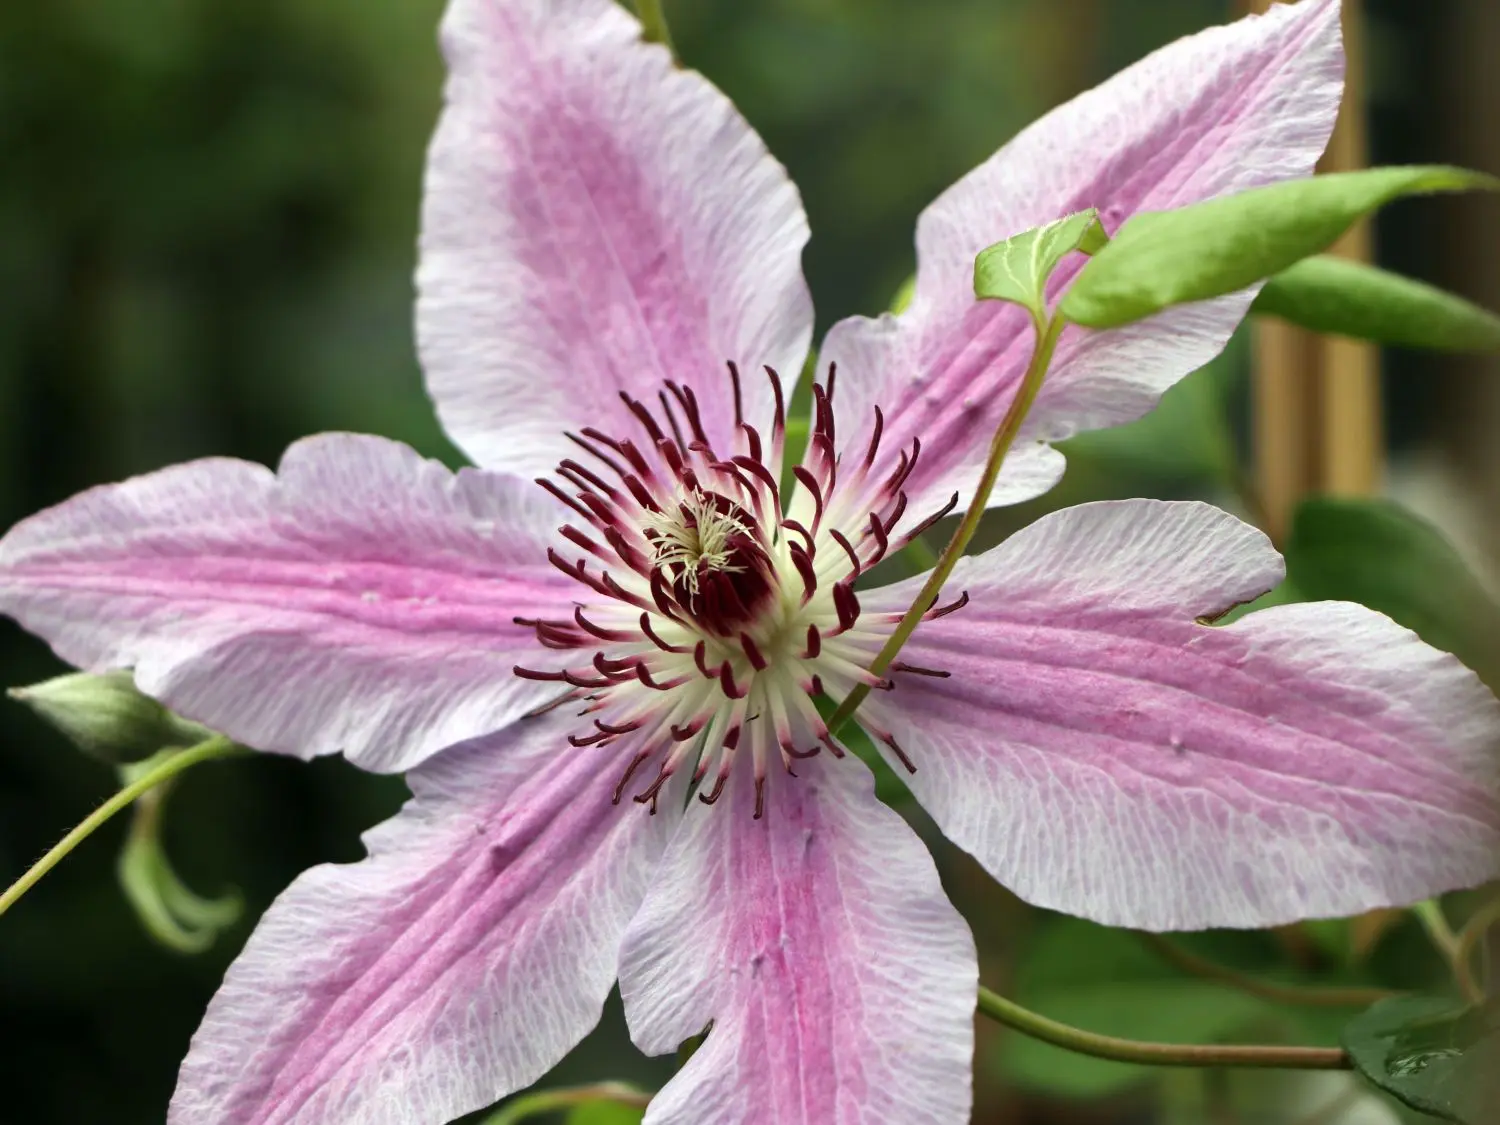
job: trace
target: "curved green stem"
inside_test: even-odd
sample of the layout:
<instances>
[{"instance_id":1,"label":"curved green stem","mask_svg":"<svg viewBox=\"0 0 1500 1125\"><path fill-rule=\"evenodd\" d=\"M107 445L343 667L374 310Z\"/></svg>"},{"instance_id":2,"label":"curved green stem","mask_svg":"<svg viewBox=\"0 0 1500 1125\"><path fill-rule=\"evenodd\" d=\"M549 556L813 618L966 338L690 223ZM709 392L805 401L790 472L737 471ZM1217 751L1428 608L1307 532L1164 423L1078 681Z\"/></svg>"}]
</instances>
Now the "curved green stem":
<instances>
[{"instance_id":1,"label":"curved green stem","mask_svg":"<svg viewBox=\"0 0 1500 1125\"><path fill-rule=\"evenodd\" d=\"M666 19L661 0L635 0L635 9L643 27L643 38L648 42L660 43L675 53L669 28Z\"/></svg>"},{"instance_id":2,"label":"curved green stem","mask_svg":"<svg viewBox=\"0 0 1500 1125\"><path fill-rule=\"evenodd\" d=\"M876 676L882 675L940 595L942 588L977 530L1005 459L1041 387L1062 330L1067 322L1058 314L1049 321L1033 313L1033 325L1038 342L1020 386L992 440L984 470L968 508L920 592L870 666L869 671ZM836 734L851 717L870 690L869 685L859 684L838 706L828 723L830 734Z\"/></svg>"},{"instance_id":3,"label":"curved green stem","mask_svg":"<svg viewBox=\"0 0 1500 1125\"><path fill-rule=\"evenodd\" d=\"M1467 1002L1478 1003L1484 999L1483 992L1474 978L1460 939L1453 930L1447 920L1437 900L1426 900L1415 905L1411 909L1425 929L1431 942L1447 963L1461 993Z\"/></svg>"},{"instance_id":4,"label":"curved green stem","mask_svg":"<svg viewBox=\"0 0 1500 1125\"><path fill-rule=\"evenodd\" d=\"M646 1092L620 1082L604 1082L582 1086L538 1091L518 1098L482 1120L481 1125L515 1125L538 1115L598 1101L607 1101L644 1110L651 1096Z\"/></svg>"},{"instance_id":5,"label":"curved green stem","mask_svg":"<svg viewBox=\"0 0 1500 1125\"><path fill-rule=\"evenodd\" d=\"M1310 986L1269 981L1202 957L1185 949L1159 934L1141 932L1139 936L1155 952L1167 962L1189 974L1228 985L1255 996L1275 1002L1295 1005L1368 1007L1378 1001L1400 995L1398 991L1369 987Z\"/></svg>"},{"instance_id":6,"label":"curved green stem","mask_svg":"<svg viewBox=\"0 0 1500 1125\"><path fill-rule=\"evenodd\" d=\"M1476 947L1491 927L1500 922L1500 899L1495 899L1483 906L1471 916L1458 933L1455 948L1455 963L1463 966L1466 972L1470 970L1472 963L1471 958Z\"/></svg>"},{"instance_id":7,"label":"curved green stem","mask_svg":"<svg viewBox=\"0 0 1500 1125\"><path fill-rule=\"evenodd\" d=\"M129 805L144 793L200 762L233 754L238 748L224 736L216 736L169 758L116 793L74 828L16 881L0 895L0 915L7 910L52 868L113 815Z\"/></svg>"},{"instance_id":8,"label":"curved green stem","mask_svg":"<svg viewBox=\"0 0 1500 1125\"><path fill-rule=\"evenodd\" d=\"M1027 1035L1075 1053L1127 1063L1162 1066L1302 1069L1307 1070L1351 1070L1351 1061L1343 1049L1261 1045L1206 1045L1158 1043L1126 1039L1085 1031L1035 1013L981 986L978 998L978 1010L986 1016Z\"/></svg>"}]
</instances>

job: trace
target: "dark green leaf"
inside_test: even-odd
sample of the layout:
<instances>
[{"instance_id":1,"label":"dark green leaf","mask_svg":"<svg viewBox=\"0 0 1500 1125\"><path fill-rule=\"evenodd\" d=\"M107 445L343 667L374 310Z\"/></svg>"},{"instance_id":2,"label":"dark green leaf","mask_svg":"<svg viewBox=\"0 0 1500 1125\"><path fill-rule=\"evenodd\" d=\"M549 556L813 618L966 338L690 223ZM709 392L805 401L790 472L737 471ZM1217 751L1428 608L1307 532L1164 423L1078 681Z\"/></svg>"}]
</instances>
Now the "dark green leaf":
<instances>
[{"instance_id":1,"label":"dark green leaf","mask_svg":"<svg viewBox=\"0 0 1500 1125\"><path fill-rule=\"evenodd\" d=\"M1418 633L1426 642L1451 653L1487 678L1497 671L1495 638L1500 636L1500 612L1440 531L1391 501L1373 499L1318 497L1304 501L1296 511L1286 551L1289 578L1305 600L1351 600L1376 609Z\"/></svg>"},{"instance_id":2,"label":"dark green leaf","mask_svg":"<svg viewBox=\"0 0 1500 1125\"><path fill-rule=\"evenodd\" d=\"M1321 255L1305 259L1270 279L1252 306L1252 312L1279 317L1318 332L1348 336L1387 345L1450 351L1488 352L1500 350L1500 317L1470 302L1424 283L1347 259Z\"/></svg>"},{"instance_id":3,"label":"dark green leaf","mask_svg":"<svg viewBox=\"0 0 1500 1125\"><path fill-rule=\"evenodd\" d=\"M1011 302L1027 308L1037 317L1046 316L1045 293L1047 282L1056 266L1071 252L1097 253L1109 240L1098 218L1097 211L1089 209L1021 233L981 251L975 261L974 288L977 297Z\"/></svg>"},{"instance_id":4,"label":"dark green leaf","mask_svg":"<svg viewBox=\"0 0 1500 1125\"><path fill-rule=\"evenodd\" d=\"M1465 1009L1452 1000L1443 997L1411 996L1381 1001L1346 1025L1342 1039L1357 1070L1370 1082L1416 1110L1466 1125L1489 1125L1500 1088L1496 1083L1496 1064L1500 1062L1500 1005ZM1491 1107L1482 1117L1481 1105Z\"/></svg>"},{"instance_id":5,"label":"dark green leaf","mask_svg":"<svg viewBox=\"0 0 1500 1125\"><path fill-rule=\"evenodd\" d=\"M1276 184L1169 211L1134 215L1080 273L1061 304L1061 313L1074 322L1096 328L1115 327L1138 320L1175 305L1232 293L1285 270L1302 259L1325 250L1362 216L1403 195L1497 187L1500 182L1478 173L1448 166L1417 166L1332 174Z\"/></svg>"}]
</instances>

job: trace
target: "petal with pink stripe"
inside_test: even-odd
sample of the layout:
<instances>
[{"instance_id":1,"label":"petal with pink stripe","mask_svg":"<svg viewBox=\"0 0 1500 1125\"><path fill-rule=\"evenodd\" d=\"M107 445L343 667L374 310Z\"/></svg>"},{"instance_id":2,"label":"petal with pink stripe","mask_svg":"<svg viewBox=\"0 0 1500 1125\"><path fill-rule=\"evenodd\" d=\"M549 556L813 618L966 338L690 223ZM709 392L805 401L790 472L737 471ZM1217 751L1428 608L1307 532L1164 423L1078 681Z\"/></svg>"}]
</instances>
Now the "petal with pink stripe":
<instances>
[{"instance_id":1,"label":"petal with pink stripe","mask_svg":"<svg viewBox=\"0 0 1500 1125\"><path fill-rule=\"evenodd\" d=\"M929 205L917 224L917 283L910 307L899 317L848 319L831 329L820 360L837 362L849 450L862 448L874 406L885 412L884 447L892 458L919 436L924 452L907 488L915 511L937 507L956 489L967 498L984 461L990 439L1013 396L1032 352L1033 336L1027 315L1017 307L975 300L972 289L973 259L984 247L1084 208L1097 208L1111 233L1134 212L1165 209L1309 174L1327 142L1341 97L1343 60L1337 0L1304 0L1172 43L1037 121ZM1148 412L1166 389L1219 353L1254 295L1247 293L1185 307L1121 329L1095 333L1069 327L1062 335L1049 376L990 503L1014 503L1047 490L1061 472L1061 456L1039 444L1127 421ZM1082 259L1075 255L1053 277L1053 295L1075 275Z\"/></svg>"},{"instance_id":2,"label":"petal with pink stripe","mask_svg":"<svg viewBox=\"0 0 1500 1125\"><path fill-rule=\"evenodd\" d=\"M515 725L501 735L450 749L407 774L414 798L396 817L366 834L370 857L353 865L322 865L302 874L267 911L209 1008L183 1065L168 1119L170 1125L400 1125L448 1122L539 1079L594 1026L615 978L619 943L676 820L670 806L654 817L637 805L610 803L618 770L600 750L568 747L565 723L545 717Z\"/></svg>"},{"instance_id":3,"label":"petal with pink stripe","mask_svg":"<svg viewBox=\"0 0 1500 1125\"><path fill-rule=\"evenodd\" d=\"M905 1125L962 1125L969 1116L977 969L973 940L966 924L944 895L930 856L907 824L874 797L871 775L861 762L818 759L799 764L799 778L771 770L763 819L752 819L755 797L748 770L736 774L724 799L711 808L692 801L624 943L620 985L633 1038L649 1054L667 1053L713 1020L713 1030L691 1060L651 1102L646 1125L852 1125L857 1122L901 1122Z\"/></svg>"},{"instance_id":4,"label":"petal with pink stripe","mask_svg":"<svg viewBox=\"0 0 1500 1125\"><path fill-rule=\"evenodd\" d=\"M867 724L891 734L917 768L906 782L946 835L1027 901L1108 924L1161 930L1263 926L1405 904L1493 878L1500 856L1496 771L1500 761L1500 705L1471 671L1379 613L1346 602L1295 604L1260 610L1224 627L1200 623L1268 589L1282 577L1281 561L1262 533L1205 504L1129 501L1084 505L1048 516L956 570L951 585L971 595L963 610L921 626L900 659L950 676L899 676L896 688L863 712ZM898 606L916 592L908 582L865 596L866 604Z\"/></svg>"},{"instance_id":5,"label":"petal with pink stripe","mask_svg":"<svg viewBox=\"0 0 1500 1125\"><path fill-rule=\"evenodd\" d=\"M220 458L193 462L88 491L19 523L0 542L0 609L48 641L65 661L90 669L134 667L139 687L179 712L254 747L306 757L340 751L371 770L402 770L447 745L494 731L556 694L556 685L521 680L511 673L516 662L536 663L535 634L513 618L565 614L576 585L547 565L546 552L558 515L557 504L530 481L474 470L453 472L397 443L374 437L330 433L290 447L276 475L261 465Z\"/></svg>"},{"instance_id":6,"label":"petal with pink stripe","mask_svg":"<svg viewBox=\"0 0 1500 1125\"><path fill-rule=\"evenodd\" d=\"M761 427L770 421L770 389L758 367L767 363L794 381L811 340L812 310L799 259L809 231L796 189L731 102L698 74L675 66L666 48L642 43L637 20L612 0L453 0L442 29L450 70L445 109L429 155L419 271L418 330L424 369L444 427L478 464L525 473L547 472L570 449L562 431L593 425L618 437L634 433L635 425L618 398L620 391L654 402L667 379L696 391L707 436L724 456L732 452L734 411L726 360L746 367L745 412Z\"/></svg>"}]
</instances>

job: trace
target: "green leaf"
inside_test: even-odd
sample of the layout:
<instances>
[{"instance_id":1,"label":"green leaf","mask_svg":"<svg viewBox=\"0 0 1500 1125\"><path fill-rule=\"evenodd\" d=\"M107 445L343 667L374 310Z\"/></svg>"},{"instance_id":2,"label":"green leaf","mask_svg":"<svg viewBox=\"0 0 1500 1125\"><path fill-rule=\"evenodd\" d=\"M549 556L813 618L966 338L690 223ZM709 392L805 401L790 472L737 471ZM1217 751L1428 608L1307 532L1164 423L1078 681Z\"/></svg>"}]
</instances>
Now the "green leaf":
<instances>
[{"instance_id":1,"label":"green leaf","mask_svg":"<svg viewBox=\"0 0 1500 1125\"><path fill-rule=\"evenodd\" d=\"M573 1109L565 1120L565 1125L638 1125L644 1118L644 1110L628 1106L615 1102L601 1100L582 1104Z\"/></svg>"},{"instance_id":2,"label":"green leaf","mask_svg":"<svg viewBox=\"0 0 1500 1125\"><path fill-rule=\"evenodd\" d=\"M1289 578L1305 600L1351 600L1383 612L1436 647L1448 651L1492 681L1500 669L1495 646L1500 633L1500 611L1438 529L1389 500L1317 497L1305 500L1297 509L1285 551Z\"/></svg>"},{"instance_id":3,"label":"green leaf","mask_svg":"<svg viewBox=\"0 0 1500 1125\"><path fill-rule=\"evenodd\" d=\"M1140 1039L1202 1044L1228 1039L1250 1026L1276 1017L1276 1008L1257 998L1214 982L1184 978L1143 947L1137 936L1066 917L1051 920L1032 942L1017 972L1016 1000L1045 1015L1088 1030ZM1014 1032L1002 1038L998 1061L1009 1077L1018 1084L1073 1098L1097 1098L1154 1078L1160 1073L1154 1068L1118 1063L1072 1053Z\"/></svg>"},{"instance_id":4,"label":"green leaf","mask_svg":"<svg viewBox=\"0 0 1500 1125\"><path fill-rule=\"evenodd\" d=\"M1347 259L1321 255L1305 259L1271 278L1252 306L1252 312L1279 317L1312 330L1372 341L1380 344L1448 351L1488 352L1500 350L1500 317L1466 300L1424 283Z\"/></svg>"},{"instance_id":5,"label":"green leaf","mask_svg":"<svg viewBox=\"0 0 1500 1125\"><path fill-rule=\"evenodd\" d=\"M1465 1009L1449 998L1412 995L1379 1002L1345 1026L1342 1040L1356 1069L1373 1084L1418 1111L1468 1125L1490 1122L1500 1087L1496 1080L1496 1064L1500 1062L1500 1004ZM1481 1105L1490 1106L1482 1117Z\"/></svg>"},{"instance_id":6,"label":"green leaf","mask_svg":"<svg viewBox=\"0 0 1500 1125\"><path fill-rule=\"evenodd\" d=\"M1064 317L1092 328L1118 327L1176 305L1239 291L1329 247L1362 216L1401 196L1500 187L1500 181L1481 174L1449 166L1412 166L1332 174L1275 184L1164 212L1148 212L1134 215L1078 275L1060 306Z\"/></svg>"},{"instance_id":7,"label":"green leaf","mask_svg":"<svg viewBox=\"0 0 1500 1125\"><path fill-rule=\"evenodd\" d=\"M1039 318L1047 316L1045 286L1054 269L1072 251L1095 254L1109 242L1095 209L1089 209L1021 233L981 251L975 261L974 286L976 296L982 299L995 299L1022 305Z\"/></svg>"}]
</instances>

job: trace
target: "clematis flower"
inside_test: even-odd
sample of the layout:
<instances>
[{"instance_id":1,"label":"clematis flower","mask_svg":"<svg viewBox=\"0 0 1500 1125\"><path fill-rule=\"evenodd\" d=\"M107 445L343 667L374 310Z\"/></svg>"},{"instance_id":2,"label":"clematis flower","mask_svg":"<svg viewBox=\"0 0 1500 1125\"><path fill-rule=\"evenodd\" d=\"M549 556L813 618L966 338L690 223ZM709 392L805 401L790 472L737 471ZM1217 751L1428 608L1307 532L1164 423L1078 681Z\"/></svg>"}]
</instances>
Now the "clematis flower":
<instances>
[{"instance_id":1,"label":"clematis flower","mask_svg":"<svg viewBox=\"0 0 1500 1125\"><path fill-rule=\"evenodd\" d=\"M0 605L77 666L133 669L138 686L182 714L262 749L305 757L339 752L370 770L407 771L412 802L367 836L368 860L307 871L271 906L212 1003L182 1069L169 1120L176 1125L377 1125L447 1121L538 1079L593 1026L617 978L635 1043L654 1054L713 1027L646 1115L654 1123L965 1122L977 973L974 944L917 835L874 796L870 770L826 730L812 699L874 684L859 718L945 833L1029 901L1108 923L1157 929L1263 925L1411 901L1491 875L1497 839L1486 755L1500 733L1500 707L1470 672L1378 614L1344 603L1277 607L1218 628L1204 622L1276 584L1282 563L1262 534L1207 506L1143 501L1083 506L1048 517L963 566L886 678L864 671L917 586L866 588L868 571L969 493L1031 347L1023 313L971 298L972 257L988 243L1092 205L1112 230L1127 216L1309 173L1330 132L1342 84L1337 3L1310 0L1175 43L1044 118L943 194L919 220L916 295L901 317L842 322L826 338L807 455L782 490L786 402L811 340L812 310L798 260L808 232L795 189L733 106L607 0L453 0L442 34L452 74L428 172L419 275L419 347L441 422L479 467L454 472L380 438L330 433L294 444L277 471L225 458L195 462L90 491L17 525L0 544ZM1251 299L1243 293L1112 332L1069 331L992 502L1011 503L1047 490L1062 470L1051 440L1134 417L1220 349Z\"/></svg>"}]
</instances>

